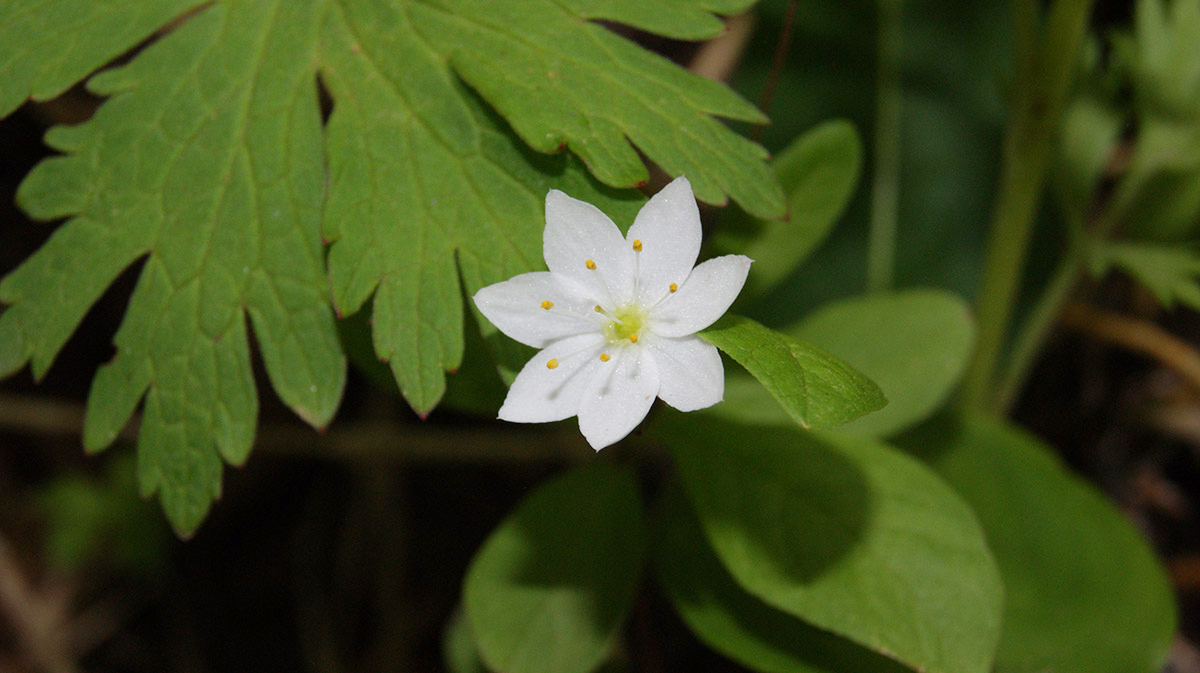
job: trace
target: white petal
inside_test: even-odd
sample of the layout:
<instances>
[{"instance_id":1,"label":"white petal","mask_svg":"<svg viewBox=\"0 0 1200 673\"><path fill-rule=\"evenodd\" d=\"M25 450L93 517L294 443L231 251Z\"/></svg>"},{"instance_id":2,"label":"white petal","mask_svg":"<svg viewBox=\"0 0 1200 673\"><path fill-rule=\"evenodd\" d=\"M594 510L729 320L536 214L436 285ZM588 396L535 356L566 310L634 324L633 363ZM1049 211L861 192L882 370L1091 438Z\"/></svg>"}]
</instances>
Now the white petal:
<instances>
[{"instance_id":1,"label":"white petal","mask_svg":"<svg viewBox=\"0 0 1200 673\"><path fill-rule=\"evenodd\" d=\"M640 240L642 248L635 258L639 276L639 301L644 305L650 305L667 294L671 283L682 285L695 264L700 249L702 232L698 207L689 182L683 177L679 177L653 196L639 212L625 239L630 243Z\"/></svg>"},{"instance_id":2,"label":"white petal","mask_svg":"<svg viewBox=\"0 0 1200 673\"><path fill-rule=\"evenodd\" d=\"M584 393L590 389L603 364L598 358L603 340L599 335L587 334L568 338L555 342L534 356L516 377L499 412L499 418L507 421L528 423L557 421L577 415ZM550 370L546 363L552 359L558 359L558 366Z\"/></svg>"},{"instance_id":3,"label":"white petal","mask_svg":"<svg viewBox=\"0 0 1200 673\"><path fill-rule=\"evenodd\" d=\"M681 411L692 411L705 408L722 401L724 389L724 373L721 358L715 346L694 335L689 337L673 338L653 336L644 341L659 370L660 384L658 395L664 402Z\"/></svg>"},{"instance_id":4,"label":"white petal","mask_svg":"<svg viewBox=\"0 0 1200 673\"><path fill-rule=\"evenodd\" d=\"M609 310L631 302L633 286L633 252L614 223L594 205L573 198L558 190L551 190L546 199L546 225L544 233L544 258L550 271L570 277L586 287L596 296L599 303L609 304ZM593 261L595 269L588 269L587 261Z\"/></svg>"},{"instance_id":5,"label":"white petal","mask_svg":"<svg viewBox=\"0 0 1200 673\"><path fill-rule=\"evenodd\" d=\"M578 416L581 431L591 446L597 451L618 441L627 435L644 419L657 395L659 387L659 374L653 358L647 356L644 347L623 347L612 354L612 360L605 365L593 379L580 404Z\"/></svg>"},{"instance_id":6,"label":"white petal","mask_svg":"<svg viewBox=\"0 0 1200 673\"><path fill-rule=\"evenodd\" d=\"M689 335L707 327L723 315L739 294L746 280L752 260L742 255L724 255L707 261L694 268L686 281L678 287L678 291L654 308L650 317L650 329L659 336L677 337Z\"/></svg>"},{"instance_id":7,"label":"white petal","mask_svg":"<svg viewBox=\"0 0 1200 673\"><path fill-rule=\"evenodd\" d=\"M475 304L487 319L504 334L522 343L538 348L543 348L553 341L569 336L590 332L601 333L602 327L598 324L593 309L595 301L582 286L569 278L550 272L534 272L518 275L511 279L482 288L473 297ZM545 301L552 302L550 308L542 308Z\"/></svg>"}]
</instances>

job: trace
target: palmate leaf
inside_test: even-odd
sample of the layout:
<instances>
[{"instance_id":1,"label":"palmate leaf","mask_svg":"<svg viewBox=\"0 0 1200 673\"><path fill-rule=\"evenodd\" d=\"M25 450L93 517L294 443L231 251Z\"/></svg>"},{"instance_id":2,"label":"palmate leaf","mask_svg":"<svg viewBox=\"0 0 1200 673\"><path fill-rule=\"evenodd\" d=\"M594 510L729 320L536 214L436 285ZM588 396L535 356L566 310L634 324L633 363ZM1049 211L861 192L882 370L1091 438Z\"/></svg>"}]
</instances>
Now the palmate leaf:
<instances>
[{"instance_id":1,"label":"palmate leaf","mask_svg":"<svg viewBox=\"0 0 1200 673\"><path fill-rule=\"evenodd\" d=\"M39 164L22 186L17 200L36 219L71 218L46 245L0 283L0 377L30 362L36 377L44 374L87 310L125 268L146 259L116 342L117 356L97 374L89 402L84 444L93 451L107 446L144 398L138 462L143 493L160 492L166 512L180 534L193 531L220 490L221 461L244 462L253 441L257 407L248 343L251 325L268 376L279 397L307 421L322 427L336 411L346 373L329 299L346 314L373 297L374 342L415 410L424 414L435 406L462 351L462 293L540 266L541 202L552 186L620 215L622 203L636 207L638 195L600 186L572 158L533 156L482 103L492 103L536 150L570 147L611 187L630 187L646 177L625 135L649 157L672 172L686 171L702 198L719 203L729 194L751 212L780 215L783 199L758 147L730 132L709 115L757 120L754 109L717 84L701 80L586 20L605 17L677 37L699 37L719 32L721 22L706 10L736 11L747 1L664 2L653 11L615 0L520 3L520 11L499 23L494 5L390 0L321 0L207 3L185 18L196 2L93 3L89 0L49 0L0 4L6 56L0 60L0 111L27 95L50 96L176 18L182 20L128 63L92 78L88 87L109 99L88 123L50 131L46 142L66 154ZM331 93L333 114L322 127L317 78ZM44 59L51 43L60 45L58 66ZM334 243L324 261L322 236Z\"/></svg>"}]
</instances>

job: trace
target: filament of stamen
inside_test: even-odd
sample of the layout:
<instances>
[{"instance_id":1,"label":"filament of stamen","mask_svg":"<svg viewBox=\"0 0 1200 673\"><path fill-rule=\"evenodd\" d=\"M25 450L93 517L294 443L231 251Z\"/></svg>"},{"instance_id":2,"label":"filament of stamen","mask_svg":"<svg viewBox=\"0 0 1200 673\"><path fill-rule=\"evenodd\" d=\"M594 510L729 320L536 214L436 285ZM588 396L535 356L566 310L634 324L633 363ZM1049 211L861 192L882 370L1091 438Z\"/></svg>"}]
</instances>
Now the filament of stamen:
<instances>
[{"instance_id":1,"label":"filament of stamen","mask_svg":"<svg viewBox=\"0 0 1200 673\"><path fill-rule=\"evenodd\" d=\"M619 324L624 324L624 322L619 318L605 310L602 306L598 305L594 305L594 311L599 314L603 315L610 320Z\"/></svg>"}]
</instances>

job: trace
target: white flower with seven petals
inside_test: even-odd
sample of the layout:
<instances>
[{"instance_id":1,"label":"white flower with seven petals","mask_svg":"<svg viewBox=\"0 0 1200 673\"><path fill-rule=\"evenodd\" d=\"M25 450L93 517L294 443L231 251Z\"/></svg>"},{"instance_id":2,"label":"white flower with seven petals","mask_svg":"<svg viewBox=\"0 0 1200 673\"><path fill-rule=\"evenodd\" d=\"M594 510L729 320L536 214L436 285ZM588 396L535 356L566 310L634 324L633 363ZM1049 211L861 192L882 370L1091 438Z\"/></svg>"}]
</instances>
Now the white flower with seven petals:
<instances>
[{"instance_id":1,"label":"white flower with seven petals","mask_svg":"<svg viewBox=\"0 0 1200 673\"><path fill-rule=\"evenodd\" d=\"M722 316L743 288L752 260L739 254L717 257L694 267L702 241L699 213L689 182L681 176L650 199L640 211L626 237L597 207L551 189L545 204L544 258L549 271L526 273L482 289L473 296L477 307L492 324L509 337L541 350L519 372L498 415L503 420L528 423L557 421L578 415L580 430L593 448L599 450L624 438L645 418L656 396L681 412L703 409L723 400L724 371L718 350L695 334Z\"/></svg>"}]
</instances>

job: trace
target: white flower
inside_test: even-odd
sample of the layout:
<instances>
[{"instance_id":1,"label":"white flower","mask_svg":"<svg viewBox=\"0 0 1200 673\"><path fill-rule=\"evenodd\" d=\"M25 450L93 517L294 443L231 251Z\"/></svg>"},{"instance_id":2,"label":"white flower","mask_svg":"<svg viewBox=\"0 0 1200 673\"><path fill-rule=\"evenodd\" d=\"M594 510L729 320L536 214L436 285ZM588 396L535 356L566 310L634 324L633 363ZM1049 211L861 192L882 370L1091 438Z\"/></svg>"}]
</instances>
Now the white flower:
<instances>
[{"instance_id":1,"label":"white flower","mask_svg":"<svg viewBox=\"0 0 1200 673\"><path fill-rule=\"evenodd\" d=\"M701 245L701 228L698 209L689 182L681 176L658 193L640 210L626 237L597 207L551 189L545 207L544 256L549 272L530 272L482 289L473 296L477 307L490 322L512 339L542 350L527 363L516 378L499 413L500 419L516 422L548 422L578 416L581 431L593 449L599 450L627 436L646 416L656 396L683 412L709 407L723 399L724 371L717 348L695 335L723 315L743 287L752 261L741 255L722 256L693 267Z\"/></svg>"}]
</instances>

